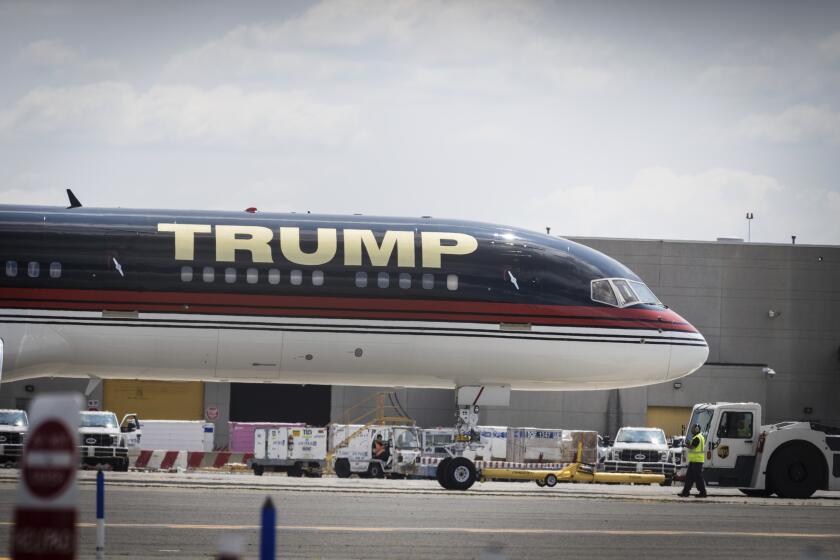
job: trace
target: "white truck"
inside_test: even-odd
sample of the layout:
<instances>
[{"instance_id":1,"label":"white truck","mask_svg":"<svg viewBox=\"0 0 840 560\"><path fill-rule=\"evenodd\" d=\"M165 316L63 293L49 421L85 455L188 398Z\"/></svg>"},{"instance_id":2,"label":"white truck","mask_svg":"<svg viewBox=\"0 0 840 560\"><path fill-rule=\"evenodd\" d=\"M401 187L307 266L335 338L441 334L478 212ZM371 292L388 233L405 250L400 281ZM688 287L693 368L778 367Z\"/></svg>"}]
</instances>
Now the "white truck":
<instances>
[{"instance_id":1,"label":"white truck","mask_svg":"<svg viewBox=\"0 0 840 560\"><path fill-rule=\"evenodd\" d=\"M801 421L791 421L761 426L761 406L756 403L709 403L694 405L687 433L697 423L706 439L705 459L703 473L706 484L738 488L747 496L769 496L775 493L782 498L808 498L818 490L840 490L840 428Z\"/></svg>"},{"instance_id":2,"label":"white truck","mask_svg":"<svg viewBox=\"0 0 840 560\"><path fill-rule=\"evenodd\" d=\"M262 476L266 470L274 472L285 472L291 477L309 476L320 477L327 460L327 428L297 427L257 428L254 432L254 457L249 463L255 475Z\"/></svg>"},{"instance_id":3,"label":"white truck","mask_svg":"<svg viewBox=\"0 0 840 560\"><path fill-rule=\"evenodd\" d=\"M83 466L99 467L104 466L116 471L127 471L129 466L128 448L138 446L142 434L139 417L135 414L126 414L119 424L116 416L113 412L105 411L81 411L80 416L80 455Z\"/></svg>"},{"instance_id":4,"label":"white truck","mask_svg":"<svg viewBox=\"0 0 840 560\"><path fill-rule=\"evenodd\" d=\"M28 418L26 412L22 410L0 409L0 466L11 467L16 466L19 462L22 456L23 449L26 433L28 429Z\"/></svg>"},{"instance_id":5,"label":"white truck","mask_svg":"<svg viewBox=\"0 0 840 560\"><path fill-rule=\"evenodd\" d=\"M337 425L333 428L340 432L335 436L334 463L333 468L338 477L347 478L356 473L362 477L381 478L385 476L396 477L403 477L417 474L420 466L422 450L420 444L420 432L415 426L399 426L379 425L354 429ZM380 456L375 456L378 439L386 451Z\"/></svg>"},{"instance_id":6,"label":"white truck","mask_svg":"<svg viewBox=\"0 0 840 560\"><path fill-rule=\"evenodd\" d=\"M619 430L603 464L603 472L634 473L632 472L663 474L665 478L664 485L670 486L673 482L677 466L669 459L671 455L664 431L660 428L642 427L623 427Z\"/></svg>"}]
</instances>

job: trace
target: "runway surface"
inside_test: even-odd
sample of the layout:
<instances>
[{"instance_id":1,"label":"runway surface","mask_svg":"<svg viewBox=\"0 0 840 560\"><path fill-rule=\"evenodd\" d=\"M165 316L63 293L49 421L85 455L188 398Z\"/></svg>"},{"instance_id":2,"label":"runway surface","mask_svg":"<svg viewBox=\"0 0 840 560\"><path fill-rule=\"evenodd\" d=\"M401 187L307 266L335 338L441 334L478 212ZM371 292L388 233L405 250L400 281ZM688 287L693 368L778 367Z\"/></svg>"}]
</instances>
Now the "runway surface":
<instances>
[{"instance_id":1,"label":"runway surface","mask_svg":"<svg viewBox=\"0 0 840 560\"><path fill-rule=\"evenodd\" d=\"M211 474L107 473L107 558L213 558L220 538L241 539L246 559L258 557L259 509L268 496L278 508L278 558L475 558L485 560L532 558L641 558L686 557L692 547L701 546L703 558L840 558L840 493L822 492L813 500L752 499L731 490L712 490L709 500L677 498L677 488L562 484L550 490L527 483L483 483L464 493L443 491L434 481L299 479L274 476ZM80 479L80 558L94 558L94 473L83 472ZM17 482L16 471L0 473L0 544L9 542Z\"/></svg>"}]
</instances>

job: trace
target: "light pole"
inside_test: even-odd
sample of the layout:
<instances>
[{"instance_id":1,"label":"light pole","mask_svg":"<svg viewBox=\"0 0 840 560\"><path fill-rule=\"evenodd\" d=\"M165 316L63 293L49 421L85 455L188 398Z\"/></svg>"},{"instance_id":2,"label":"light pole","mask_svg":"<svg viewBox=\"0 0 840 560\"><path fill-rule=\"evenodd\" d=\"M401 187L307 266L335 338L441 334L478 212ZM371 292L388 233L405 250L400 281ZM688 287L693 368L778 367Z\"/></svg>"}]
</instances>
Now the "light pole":
<instances>
[{"instance_id":1,"label":"light pole","mask_svg":"<svg viewBox=\"0 0 840 560\"><path fill-rule=\"evenodd\" d=\"M751 240L751 222L754 218L754 214L751 212L747 212L746 215L746 219L748 223L748 236L747 241L750 242Z\"/></svg>"}]
</instances>

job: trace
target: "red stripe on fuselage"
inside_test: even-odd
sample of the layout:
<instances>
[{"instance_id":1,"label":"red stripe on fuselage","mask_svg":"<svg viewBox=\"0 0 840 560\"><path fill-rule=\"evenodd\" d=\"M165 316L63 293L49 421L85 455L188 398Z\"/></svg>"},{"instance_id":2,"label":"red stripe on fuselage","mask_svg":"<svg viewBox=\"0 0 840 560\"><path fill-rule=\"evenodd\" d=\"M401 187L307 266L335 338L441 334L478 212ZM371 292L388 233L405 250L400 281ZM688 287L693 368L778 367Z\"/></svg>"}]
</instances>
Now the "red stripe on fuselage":
<instances>
[{"instance_id":1,"label":"red stripe on fuselage","mask_svg":"<svg viewBox=\"0 0 840 560\"><path fill-rule=\"evenodd\" d=\"M606 307L571 306L455 301L296 296L284 296L205 293L106 291L54 289L1 288L0 293L0 307L18 308L133 311L230 315L362 319L390 319L424 321L447 321L481 323L528 323L536 325L641 328L697 332L694 328L670 309L621 309Z\"/></svg>"}]
</instances>

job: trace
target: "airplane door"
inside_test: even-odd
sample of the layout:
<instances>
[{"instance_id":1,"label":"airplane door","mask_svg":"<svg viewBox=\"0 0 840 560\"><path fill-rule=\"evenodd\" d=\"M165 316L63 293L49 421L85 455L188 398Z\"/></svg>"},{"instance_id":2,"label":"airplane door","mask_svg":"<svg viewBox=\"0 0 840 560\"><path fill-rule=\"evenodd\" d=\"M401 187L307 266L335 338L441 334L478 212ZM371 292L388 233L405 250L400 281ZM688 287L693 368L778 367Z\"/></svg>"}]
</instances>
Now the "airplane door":
<instances>
[{"instance_id":1,"label":"airplane door","mask_svg":"<svg viewBox=\"0 0 840 560\"><path fill-rule=\"evenodd\" d=\"M711 453L711 458L707 457L706 466L711 472L716 474L717 482L722 486L748 486L752 476L757 438L756 431L758 427L754 425L755 416L752 410L744 409L726 409L721 411L717 431L713 434L708 434L712 444L707 446Z\"/></svg>"},{"instance_id":2,"label":"airplane door","mask_svg":"<svg viewBox=\"0 0 840 560\"><path fill-rule=\"evenodd\" d=\"M219 342L217 360L216 376L221 379L240 380L275 380L279 377L283 345L283 333L279 331L233 330L220 329L219 334Z\"/></svg>"}]
</instances>

